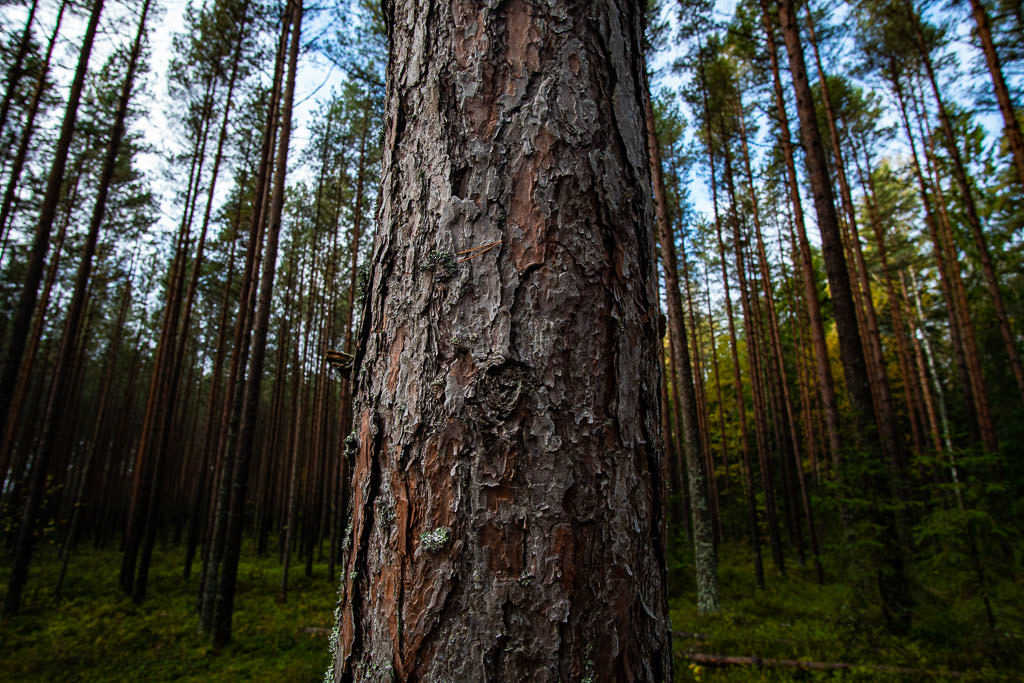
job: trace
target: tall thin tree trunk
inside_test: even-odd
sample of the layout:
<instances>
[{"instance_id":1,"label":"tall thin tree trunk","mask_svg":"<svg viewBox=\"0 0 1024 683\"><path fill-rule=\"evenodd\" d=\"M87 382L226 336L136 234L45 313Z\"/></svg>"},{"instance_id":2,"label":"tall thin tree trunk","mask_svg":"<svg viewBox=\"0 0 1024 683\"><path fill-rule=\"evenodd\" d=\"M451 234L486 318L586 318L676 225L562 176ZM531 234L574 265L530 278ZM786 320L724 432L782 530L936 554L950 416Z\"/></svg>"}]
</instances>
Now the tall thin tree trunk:
<instances>
[{"instance_id":1,"label":"tall thin tree trunk","mask_svg":"<svg viewBox=\"0 0 1024 683\"><path fill-rule=\"evenodd\" d=\"M21 594L27 579L34 541L35 526L41 505L48 465L52 455L55 425L66 404L70 377L82 320L99 232L105 214L108 194L125 128L128 106L141 47L150 0L145 0L123 83L113 124L100 175L97 195L84 244L62 337L60 350L41 431L37 453L32 463L30 485L16 545L8 589L4 605L4 615L10 615L19 611ZM94 12L98 21L98 11Z\"/></svg>"},{"instance_id":2,"label":"tall thin tree trunk","mask_svg":"<svg viewBox=\"0 0 1024 683\"><path fill-rule=\"evenodd\" d=\"M918 327L916 310L912 308L902 270L900 274L901 299L903 306L909 311L910 332L915 358L915 362L929 423L932 446L935 452L952 451L945 406L944 394L931 360L930 348L922 330ZM932 381L939 407L938 413L929 386L929 379ZM941 427L938 417L941 412ZM928 363L926 367L926 353Z\"/></svg>"},{"instance_id":3,"label":"tall thin tree trunk","mask_svg":"<svg viewBox=\"0 0 1024 683\"><path fill-rule=\"evenodd\" d=\"M832 151L833 165L849 232L850 251L853 257L853 279L859 282L864 316L862 331L868 375L875 401L876 420L883 450L902 472L906 465L902 441L898 433L891 391L885 369L885 361L878 324L877 315L870 286L870 279L860 241L858 225L833 107L825 73L822 64L809 5L806 6L810 41L817 69Z\"/></svg>"},{"instance_id":4,"label":"tall thin tree trunk","mask_svg":"<svg viewBox=\"0 0 1024 683\"><path fill-rule=\"evenodd\" d=\"M808 175L814 199L822 245L822 251L831 293L843 367L860 443L866 457L877 457L880 437L892 427L878 424L874 411L864 351L857 324L849 275L846 265L836 209L804 59L804 55L793 0L780 0L778 16L787 50L799 117ZM878 539L882 546L877 554L878 582L883 611L890 629L897 633L906 633L910 626L911 599L907 580L903 546L900 542L894 513L877 505L871 514L881 529ZM900 486L894 486L895 468L889 467L888 477L878 474L868 477L867 486L883 497L893 501Z\"/></svg>"},{"instance_id":5,"label":"tall thin tree trunk","mask_svg":"<svg viewBox=\"0 0 1024 683\"><path fill-rule=\"evenodd\" d=\"M981 0L970 0L971 9L976 25L978 37L981 43L1004 125L1004 133L1008 141L1021 190L1024 190L1024 139L1003 73L999 57L992 37L989 17L985 6Z\"/></svg>"},{"instance_id":6,"label":"tall thin tree trunk","mask_svg":"<svg viewBox=\"0 0 1024 683\"><path fill-rule=\"evenodd\" d=\"M708 475L704 461L703 438L698 421L698 409L680 291L674 236L668 218L663 177L660 145L656 134L653 110L648 89L644 96L645 119L656 219L665 282L669 331L674 341L673 348L672 369L677 375L678 399L682 408L683 453L686 463L694 544L694 562L696 574L698 613L712 613L720 609L717 563L717 549L708 486Z\"/></svg>"},{"instance_id":7,"label":"tall thin tree trunk","mask_svg":"<svg viewBox=\"0 0 1024 683\"><path fill-rule=\"evenodd\" d=\"M723 286L733 368L734 386L740 429L741 448L748 516L748 522L754 558L755 579L759 588L763 588L765 584L758 517L753 478L748 424L743 386L731 292L728 277L728 269L718 204L718 195L715 160L710 114L707 98L707 86L704 75L704 68L698 70L702 92L707 139L708 158L711 176L710 180L716 240Z\"/></svg>"},{"instance_id":8,"label":"tall thin tree trunk","mask_svg":"<svg viewBox=\"0 0 1024 683\"><path fill-rule=\"evenodd\" d=\"M26 112L18 147L8 175L8 180L0 209L0 235L2 235L2 246L0 246L0 262L2 262L7 246L8 227L15 207L15 193L19 184L35 129L35 122L46 87L50 63L67 5L67 0L62 0L39 72Z\"/></svg>"},{"instance_id":9,"label":"tall thin tree trunk","mask_svg":"<svg viewBox=\"0 0 1024 683\"><path fill-rule=\"evenodd\" d=\"M75 544L81 519L86 485L99 444L110 400L116 366L121 346L121 334L131 303L131 292L134 279L135 257L133 257L132 266L126 281L112 335L105 354L104 368L99 400L92 435L87 444L80 468L79 481L74 493L71 517L63 544L60 552L61 568L54 590L55 597L60 597L71 554ZM101 495L106 493L105 487L101 486L97 489Z\"/></svg>"},{"instance_id":10,"label":"tall thin tree trunk","mask_svg":"<svg viewBox=\"0 0 1024 683\"><path fill-rule=\"evenodd\" d=\"M31 421L22 419L22 415L27 413L29 404L28 397L47 319L47 312L62 258L67 231L74 213L73 208L78 200L84 156L75 165L72 171L71 187L66 190L65 203L67 208L62 218L54 241L52 254L43 283L42 293L37 303L27 348L22 358L7 422L0 445L0 473L6 472L9 479L17 484L5 495L10 496L16 491L21 480L24 462L28 455L27 451L19 453L17 448L19 432Z\"/></svg>"},{"instance_id":11,"label":"tall thin tree trunk","mask_svg":"<svg viewBox=\"0 0 1024 683\"><path fill-rule=\"evenodd\" d=\"M920 18L914 11L909 3L904 0L909 19L913 27L919 51L936 105L938 117L944 134L944 140L952 162L952 172L963 202L968 225L982 268L985 283L991 297L999 329L1007 355L1022 401L1024 401L1024 368L1005 305L996 270L977 210L972 187L948 113L939 88L930 53L924 39ZM1024 158L1014 156L1017 164L1024 163ZM1017 143L1021 143L1018 130Z\"/></svg>"},{"instance_id":12,"label":"tall thin tree trunk","mask_svg":"<svg viewBox=\"0 0 1024 683\"><path fill-rule=\"evenodd\" d=\"M289 24L285 21L280 29L274 72L261 144L245 263L239 297L239 305L231 346L233 350L224 394L216 456L216 473L213 480L213 500L210 505L209 531L197 601L199 605L201 627L206 631L212 631L217 598L220 572L228 519L233 467L244 387L244 370L248 359L250 335L260 260L260 247L263 241L265 217L269 207L271 193L266 190L272 179L275 143L278 129L277 123L286 55Z\"/></svg>"},{"instance_id":13,"label":"tall thin tree trunk","mask_svg":"<svg viewBox=\"0 0 1024 683\"><path fill-rule=\"evenodd\" d=\"M881 220L867 149L864 149L865 167L861 167L855 149L854 158L862 186L865 190L865 199L875 238L875 246L881 267L893 325L893 334L897 347L897 353L904 390L904 398L916 452L920 453L922 449L923 437L917 410L917 398L920 394L920 386L915 380L911 365L910 355L906 340L906 332L900 300L896 290L893 275L889 263L885 229Z\"/></svg>"},{"instance_id":14,"label":"tall thin tree trunk","mask_svg":"<svg viewBox=\"0 0 1024 683\"><path fill-rule=\"evenodd\" d=\"M774 366L771 370L781 391L781 399L785 413L788 450L792 457L799 486L804 517L808 528L809 539L819 585L824 583L824 574L820 559L816 527L814 523L809 494L805 480L799 437L787 380L783 349L773 288L761 226L759 208L755 189L742 103L739 104L738 111L744 167L748 180L749 196L751 203L759 270L762 282L762 288L768 310L767 314Z\"/></svg>"},{"instance_id":15,"label":"tall thin tree trunk","mask_svg":"<svg viewBox=\"0 0 1024 683\"><path fill-rule=\"evenodd\" d=\"M738 293L742 313L750 382L761 489L765 505L765 516L773 562L779 572L785 575L785 565L778 522L774 483L768 449L768 419L764 399L760 362L759 337L755 318L750 301L750 288L747 282L746 269L732 166L732 156L729 147L730 142L723 122L721 143L725 163L724 174L729 201L728 222L732 225L734 265L739 287ZM724 275L724 245L719 233ZM740 373L738 364L735 370L738 378ZM738 386L738 392L742 400L742 389Z\"/></svg>"},{"instance_id":16,"label":"tall thin tree trunk","mask_svg":"<svg viewBox=\"0 0 1024 683\"><path fill-rule=\"evenodd\" d=\"M925 221L932 244L939 275L940 286L949 317L952 344L960 377L961 388L967 408L969 430L976 442L985 440L986 448L994 432L990 429L991 417L987 395L983 384L979 388L976 374L971 370L978 365L971 357L976 347L969 311L964 309L954 281L960 278L959 264L955 257L948 254L942 236L943 230L939 223L928 188L928 179L922 166L917 149L917 143L910 124L907 105L898 73L893 68L887 75L897 100L898 110L911 152L911 157L921 199L925 212Z\"/></svg>"},{"instance_id":17,"label":"tall thin tree trunk","mask_svg":"<svg viewBox=\"0 0 1024 683\"><path fill-rule=\"evenodd\" d=\"M5 130L12 101L17 97L19 82L24 73L24 62L27 55L33 33L32 29L39 0L31 0L28 16L14 55L14 59L9 66L5 83L6 90L0 106L0 138Z\"/></svg>"},{"instance_id":18,"label":"tall thin tree trunk","mask_svg":"<svg viewBox=\"0 0 1024 683\"><path fill-rule=\"evenodd\" d=\"M248 484L249 466L253 449L262 375L277 259L278 241L281 225L297 66L303 9L302 0L292 0L290 8L290 21L292 32L288 58L288 71L283 97L273 193L265 244L264 264L261 275L258 306L254 320L252 348L249 360L242 419L232 477L232 494L229 509L222 568L220 572L213 626L212 640L215 648L225 645L230 639L238 565L241 549L245 502Z\"/></svg>"},{"instance_id":19,"label":"tall thin tree trunk","mask_svg":"<svg viewBox=\"0 0 1024 683\"><path fill-rule=\"evenodd\" d=\"M293 351L292 390L290 414L292 421L285 450L288 455L286 462L290 464L288 477L286 481L286 491L281 552L282 576L277 599L281 603L286 602L292 550L298 523L298 489L301 459L298 447L300 436L302 417L302 404L300 400L300 390L304 378L298 340ZM302 290L303 275L301 271L298 278L299 290ZM301 327L301 318L298 325Z\"/></svg>"},{"instance_id":20,"label":"tall thin tree trunk","mask_svg":"<svg viewBox=\"0 0 1024 683\"><path fill-rule=\"evenodd\" d=\"M139 603L144 599L148 576L148 559L144 559L140 565L140 551L147 558L152 547L147 540L155 522L156 498L160 493L161 479L158 475L163 463L163 451L168 433L168 422L172 417L177 398L171 390L171 376L172 360L176 353L181 298L189 250L192 224L191 216L201 177L216 85L216 80L210 74L206 79L204 96L196 138L192 150L181 222L178 229L168 275L159 337L149 382L141 429L137 443L130 501L126 523L119 585Z\"/></svg>"},{"instance_id":21,"label":"tall thin tree trunk","mask_svg":"<svg viewBox=\"0 0 1024 683\"><path fill-rule=\"evenodd\" d=\"M779 69L774 24L767 0L761 0L762 22L766 37L773 80L777 115L780 127L780 137L786 169L790 202L799 243L799 258L793 258L801 264L804 296L809 322L820 396L824 415L832 466L838 471L841 455L840 438L840 421L833 377L829 360L812 256L805 226L802 204L796 173L791 134Z\"/></svg>"},{"instance_id":22,"label":"tall thin tree trunk","mask_svg":"<svg viewBox=\"0 0 1024 683\"><path fill-rule=\"evenodd\" d=\"M13 316L5 354L0 370L0 434L6 426L10 403L25 346L42 276L44 261L49 245L51 231L57 211L69 153L88 65L103 7L104 0L94 0L87 25L81 43L76 69L71 85L59 136L47 180L46 189L28 258L24 279ZM9 592L8 598L16 607L21 595L12 598Z\"/></svg>"},{"instance_id":23,"label":"tall thin tree trunk","mask_svg":"<svg viewBox=\"0 0 1024 683\"><path fill-rule=\"evenodd\" d=\"M714 315L711 302L710 287L707 287L705 291L706 302L708 311L709 338L712 354L712 365L715 382L716 396L718 408L718 416L722 453L725 488L728 489L729 481L729 461L728 456L729 450L724 411L724 403L720 377L717 344L715 336ZM710 283L710 274L705 260L705 282Z\"/></svg>"}]
</instances>

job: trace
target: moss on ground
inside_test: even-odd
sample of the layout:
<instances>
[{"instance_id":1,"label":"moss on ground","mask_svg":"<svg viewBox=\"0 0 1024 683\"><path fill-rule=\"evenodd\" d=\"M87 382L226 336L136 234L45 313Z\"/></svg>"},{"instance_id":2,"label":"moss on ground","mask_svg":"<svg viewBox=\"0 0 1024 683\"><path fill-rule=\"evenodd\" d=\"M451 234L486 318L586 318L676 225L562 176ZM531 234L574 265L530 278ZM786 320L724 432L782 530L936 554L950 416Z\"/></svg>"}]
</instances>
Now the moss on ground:
<instances>
[{"instance_id":1,"label":"moss on ground","mask_svg":"<svg viewBox=\"0 0 1024 683\"><path fill-rule=\"evenodd\" d=\"M275 557L258 559L246 554L241 563L233 644L213 653L192 610L198 578L181 579L182 547L163 547L155 552L148 600L138 608L116 588L119 551L83 549L72 561L61 601L51 594L59 566L50 547L42 551L28 587L24 610L16 619L0 622L0 677L5 681L320 681L328 663L328 642L336 589L325 577L325 565L317 564L313 579L306 579L300 566L292 572L288 603L274 602L282 572ZM998 628L994 635L987 627L980 601L954 585L944 585L938 576L916 577L915 627L909 636L900 639L885 633L883 618L872 601L871 582L839 581L839 567L826 561L827 585L818 587L811 570L792 565L783 577L766 564L767 589L755 589L749 551L740 543L722 548L720 569L723 611L713 615L696 615L695 588L685 554L674 555L669 574L673 594L670 602L677 680L744 681L834 680L839 681L920 680L922 676L879 671L876 666L904 667L932 672L930 680L952 679L952 672L964 674L956 680L1018 680L1024 664L1024 586L1006 579L993 589ZM697 666L685 657L689 652L854 664L852 671L806 672L791 669Z\"/></svg>"},{"instance_id":2,"label":"moss on ground","mask_svg":"<svg viewBox=\"0 0 1024 683\"><path fill-rule=\"evenodd\" d=\"M113 681L136 680L159 681L320 681L328 664L328 642L336 590L325 578L325 565L315 566L314 579L306 579L301 566L291 571L288 600L284 605L275 602L282 571L275 558L243 557L240 567L233 642L217 653L211 650L208 638L201 634L193 608L198 580L198 566L189 582L182 580L182 547L157 548L150 575L148 599L138 607L116 587L120 553L115 550L84 549L72 558L61 601L51 596L59 566L51 550L44 548L28 585L23 611L16 618L0 622L0 678L6 681Z\"/></svg>"},{"instance_id":3,"label":"moss on ground","mask_svg":"<svg viewBox=\"0 0 1024 683\"><path fill-rule=\"evenodd\" d=\"M724 547L719 561L723 611L712 615L697 615L695 604L696 591L682 561L677 561L672 573L674 590L670 604L677 681L764 681L817 680L854 681L939 680L1018 680L1024 665L1024 586L1006 580L996 587L1001 599L995 604L998 623L994 634L987 626L981 601L975 596L961 596L941 582L916 580L914 626L908 637L896 637L887 633L869 581L858 587L849 582L835 583L840 569L826 561L826 585L818 586L811 567L787 566L787 575L779 575L766 557L766 589L755 588L751 553L739 543ZM784 668L714 667L697 665L685 656L692 653L853 664L852 670L812 672ZM884 667L915 669L930 674L884 671Z\"/></svg>"}]
</instances>

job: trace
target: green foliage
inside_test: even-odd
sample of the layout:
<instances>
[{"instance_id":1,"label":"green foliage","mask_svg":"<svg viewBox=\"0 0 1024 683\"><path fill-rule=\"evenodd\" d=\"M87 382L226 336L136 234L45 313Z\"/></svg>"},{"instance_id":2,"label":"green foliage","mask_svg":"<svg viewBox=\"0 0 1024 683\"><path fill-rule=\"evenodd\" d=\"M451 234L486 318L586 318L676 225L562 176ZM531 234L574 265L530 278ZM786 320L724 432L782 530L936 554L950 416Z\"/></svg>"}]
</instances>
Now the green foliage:
<instances>
[{"instance_id":1,"label":"green foliage","mask_svg":"<svg viewBox=\"0 0 1024 683\"><path fill-rule=\"evenodd\" d=\"M239 571L239 592L235 612L234 642L219 652L211 651L208 639L198 630L198 618L193 611L197 577L186 583L181 577L182 547L157 548L151 570L149 597L144 606L135 606L116 586L116 570L120 558L116 549L98 551L89 549L76 556L64 588L65 601L54 601L50 592L60 566L51 549L41 552L37 575L33 579L24 610L17 619L0 623L0 667L4 680L97 681L149 680L218 681L318 681L327 665L327 635L330 631L334 589L320 567L312 580L296 574L290 578L288 603L278 604L272 599L280 582L280 568L275 559L243 557Z\"/></svg>"}]
</instances>

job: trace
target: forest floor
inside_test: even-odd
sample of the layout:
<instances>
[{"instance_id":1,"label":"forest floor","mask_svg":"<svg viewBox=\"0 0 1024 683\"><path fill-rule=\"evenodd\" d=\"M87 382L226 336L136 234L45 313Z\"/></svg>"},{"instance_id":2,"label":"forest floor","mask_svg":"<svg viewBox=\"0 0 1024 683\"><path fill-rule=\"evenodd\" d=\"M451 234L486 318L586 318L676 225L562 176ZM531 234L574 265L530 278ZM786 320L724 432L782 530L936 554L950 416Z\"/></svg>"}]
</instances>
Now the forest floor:
<instances>
[{"instance_id":1,"label":"forest floor","mask_svg":"<svg viewBox=\"0 0 1024 683\"><path fill-rule=\"evenodd\" d=\"M0 681L271 681L284 683L321 680L329 662L328 635L332 626L336 587L325 579L326 563L315 565L313 579L305 578L303 564L292 564L287 603L275 602L282 574L276 557L256 558L245 552L240 562L232 643L218 652L212 651L207 637L200 633L193 608L201 563L195 564L190 582L182 579L184 547L156 547L144 605L137 606L116 586L121 554L115 549L99 550L83 547L71 560L60 601L52 593L59 570L56 553L47 547L41 552L27 588L24 609L16 619L0 622Z\"/></svg>"},{"instance_id":2,"label":"forest floor","mask_svg":"<svg viewBox=\"0 0 1024 683\"><path fill-rule=\"evenodd\" d=\"M817 584L812 566L798 567L790 556L786 576L774 570L770 556L765 557L766 589L756 589L752 557L748 547L730 543L720 553L721 612L711 615L697 615L692 572L681 562L675 562L668 578L674 590L670 599L676 681L787 681L791 680L872 681L1017 681L1024 680L1024 586L1008 580L995 587L993 605L997 622L995 633L988 627L982 600L933 577L915 577L913 627L905 638L888 634L881 611L874 602L874 582L867 581L859 587L835 581L838 569L825 558L826 585Z\"/></svg>"},{"instance_id":3,"label":"forest floor","mask_svg":"<svg viewBox=\"0 0 1024 683\"><path fill-rule=\"evenodd\" d=\"M121 555L115 550L83 549L73 557L60 601L51 594L60 567L51 548L44 548L31 578L23 611L16 619L0 622L0 679L7 681L319 681L326 667L335 589L325 578L326 566L318 563L312 579L306 578L301 564L292 568L288 602L274 602L282 572L275 557L242 559L233 644L216 653L198 629L193 607L197 578L181 580L182 547L157 547L150 576L149 598L137 608L115 585ZM720 564L723 610L715 615L697 616L691 571L682 556L673 560L669 578L673 591L670 603L677 681L772 680L1020 680L1024 665L1024 586L1010 585L995 605L999 626L995 634L989 631L978 599L950 599L936 585L918 589L915 625L908 637L898 638L886 634L881 617L854 587L836 582L818 586L810 569L792 566L785 577L776 573L766 558L766 590L756 590L748 551L741 545L725 546ZM849 665L831 670L806 670L805 662ZM723 657L760 658L756 663ZM827 561L826 576L836 576Z\"/></svg>"}]
</instances>

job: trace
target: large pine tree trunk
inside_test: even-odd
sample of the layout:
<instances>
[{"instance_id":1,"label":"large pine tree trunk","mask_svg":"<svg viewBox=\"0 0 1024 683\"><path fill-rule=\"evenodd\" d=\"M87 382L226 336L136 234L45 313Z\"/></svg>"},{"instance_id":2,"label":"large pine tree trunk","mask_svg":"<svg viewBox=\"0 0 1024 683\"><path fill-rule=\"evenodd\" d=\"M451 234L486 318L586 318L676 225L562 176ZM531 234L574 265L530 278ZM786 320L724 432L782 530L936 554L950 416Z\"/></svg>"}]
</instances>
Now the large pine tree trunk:
<instances>
[{"instance_id":1,"label":"large pine tree trunk","mask_svg":"<svg viewBox=\"0 0 1024 683\"><path fill-rule=\"evenodd\" d=\"M524 0L492 5L391 0L385 3L391 50L378 234L354 370L357 388L352 527L344 570L333 677L341 682L393 675L402 680L566 680L594 676L609 680L670 680L671 664L666 617L664 519L652 206L643 119L643 12L637 3L619 1L556 3Z\"/></svg>"}]
</instances>

